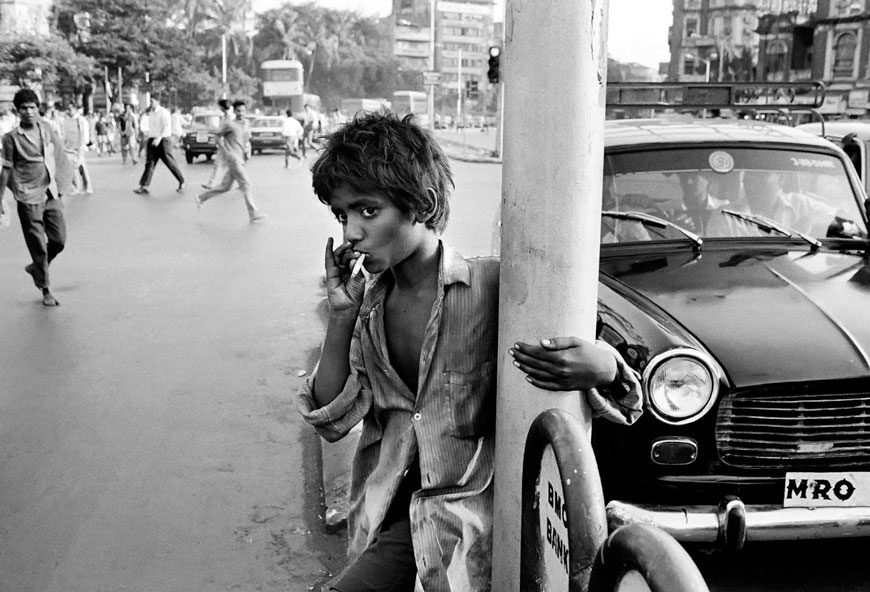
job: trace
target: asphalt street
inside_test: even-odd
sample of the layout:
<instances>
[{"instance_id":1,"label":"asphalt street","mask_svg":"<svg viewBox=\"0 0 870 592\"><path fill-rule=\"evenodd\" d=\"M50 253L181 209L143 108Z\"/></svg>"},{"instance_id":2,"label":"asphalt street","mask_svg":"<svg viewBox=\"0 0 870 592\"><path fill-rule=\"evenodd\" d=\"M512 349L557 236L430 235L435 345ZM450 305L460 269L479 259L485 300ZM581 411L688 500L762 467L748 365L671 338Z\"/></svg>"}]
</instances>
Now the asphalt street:
<instances>
[{"instance_id":1,"label":"asphalt street","mask_svg":"<svg viewBox=\"0 0 870 592\"><path fill-rule=\"evenodd\" d=\"M269 216L263 224L250 224L238 190L210 201L198 212L193 197L212 169L202 158L187 166L176 152L188 184L182 195L168 171L158 163L149 195L133 194L144 163L122 165L119 156L88 157L96 193L64 197L69 234L67 248L52 266L52 285L61 307L46 308L24 267L29 260L15 213L10 228L0 229L0 547L0 592L308 590L344 566L344 533L327 534L323 527L320 482L320 441L296 413L294 396L303 374L311 371L323 329L321 320L323 252L327 236L340 237L340 227L312 193L308 168L293 161L287 170L279 153L256 155L249 164L259 207ZM501 168L457 163L457 175L478 180L456 192L449 241L466 254L487 254ZM470 166L486 169L483 174L467 172Z\"/></svg>"},{"instance_id":2,"label":"asphalt street","mask_svg":"<svg viewBox=\"0 0 870 592\"><path fill-rule=\"evenodd\" d=\"M177 194L170 172L158 164L149 196L133 194L144 163L122 165L119 156L89 158L96 193L65 197L69 244L52 267L53 288L62 306L47 309L23 268L29 260L14 213L12 227L0 230L0 592L313 591L344 566L344 531L331 534L324 529L321 483L322 444L296 413L294 393L315 362L323 327L322 262L326 236L340 237L340 227L313 195L307 168L294 162L285 170L281 154L256 155L249 164L258 204L268 217L264 224L250 224L238 190L211 200L198 212L193 197L212 169L203 159L181 167L188 180L184 194ZM842 591L867 590L866 541L749 547L739 555L695 553L712 591ZM491 253L492 227L500 195L501 165L452 161L457 182L445 239L467 256ZM487 148L495 135L467 131L473 142ZM463 134L443 131L445 140L459 140Z\"/></svg>"}]
</instances>

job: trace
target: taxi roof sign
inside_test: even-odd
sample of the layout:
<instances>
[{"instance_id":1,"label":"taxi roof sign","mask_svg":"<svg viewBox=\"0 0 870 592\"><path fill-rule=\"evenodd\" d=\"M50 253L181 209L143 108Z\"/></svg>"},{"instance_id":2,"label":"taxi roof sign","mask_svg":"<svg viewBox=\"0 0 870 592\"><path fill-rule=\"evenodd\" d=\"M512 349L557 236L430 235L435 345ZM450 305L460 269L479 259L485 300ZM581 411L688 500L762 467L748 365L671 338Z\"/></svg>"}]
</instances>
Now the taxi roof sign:
<instances>
[{"instance_id":1,"label":"taxi roof sign","mask_svg":"<svg viewBox=\"0 0 870 592\"><path fill-rule=\"evenodd\" d=\"M819 108L824 104L825 86L822 82L808 81L809 82L757 83L624 83L607 84L607 106L651 108L760 108L770 107L808 109Z\"/></svg>"}]
</instances>

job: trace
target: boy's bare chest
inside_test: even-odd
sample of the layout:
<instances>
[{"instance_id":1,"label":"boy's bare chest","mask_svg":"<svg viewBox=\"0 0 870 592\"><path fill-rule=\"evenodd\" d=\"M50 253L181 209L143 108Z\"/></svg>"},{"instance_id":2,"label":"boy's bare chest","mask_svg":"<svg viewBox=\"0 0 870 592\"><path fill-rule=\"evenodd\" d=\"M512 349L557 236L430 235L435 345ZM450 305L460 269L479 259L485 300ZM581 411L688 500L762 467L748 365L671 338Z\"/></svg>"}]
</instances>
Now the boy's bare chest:
<instances>
[{"instance_id":1,"label":"boy's bare chest","mask_svg":"<svg viewBox=\"0 0 870 592\"><path fill-rule=\"evenodd\" d=\"M417 297L408 297L394 293L387 297L385 304L384 325L388 352L391 364L411 391L416 394L421 351L435 296L434 294Z\"/></svg>"}]
</instances>

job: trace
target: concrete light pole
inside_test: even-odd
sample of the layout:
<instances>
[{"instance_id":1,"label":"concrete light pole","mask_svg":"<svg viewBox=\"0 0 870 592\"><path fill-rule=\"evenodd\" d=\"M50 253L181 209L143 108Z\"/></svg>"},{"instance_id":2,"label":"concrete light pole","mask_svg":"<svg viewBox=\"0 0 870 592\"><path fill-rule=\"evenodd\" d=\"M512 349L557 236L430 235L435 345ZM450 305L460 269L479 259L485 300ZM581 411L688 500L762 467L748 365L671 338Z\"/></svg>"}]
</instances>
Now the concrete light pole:
<instances>
[{"instance_id":1,"label":"concrete light pole","mask_svg":"<svg viewBox=\"0 0 870 592\"><path fill-rule=\"evenodd\" d=\"M226 44L226 33L221 34L222 67L222 98L225 99L227 98L227 67Z\"/></svg>"},{"instance_id":2,"label":"concrete light pole","mask_svg":"<svg viewBox=\"0 0 870 592\"><path fill-rule=\"evenodd\" d=\"M526 437L534 418L547 409L558 408L575 415L588 431L590 424L588 405L576 392L553 393L533 388L512 364L508 351L517 341L535 342L543 338L572 335L594 341L596 324L606 76L606 40L607 0L507 0L504 49L501 63L504 75L504 128L498 392L497 404L493 571L492 589L502 592L519 592L519 577L522 457Z\"/></svg>"},{"instance_id":3,"label":"concrete light pole","mask_svg":"<svg viewBox=\"0 0 870 592\"><path fill-rule=\"evenodd\" d=\"M430 43L429 72L435 72L435 39L436 17L436 0L430 0ZM431 131L435 129L435 110L434 106L435 102L435 85L431 85L428 89L427 109L428 113L428 129Z\"/></svg>"}]
</instances>

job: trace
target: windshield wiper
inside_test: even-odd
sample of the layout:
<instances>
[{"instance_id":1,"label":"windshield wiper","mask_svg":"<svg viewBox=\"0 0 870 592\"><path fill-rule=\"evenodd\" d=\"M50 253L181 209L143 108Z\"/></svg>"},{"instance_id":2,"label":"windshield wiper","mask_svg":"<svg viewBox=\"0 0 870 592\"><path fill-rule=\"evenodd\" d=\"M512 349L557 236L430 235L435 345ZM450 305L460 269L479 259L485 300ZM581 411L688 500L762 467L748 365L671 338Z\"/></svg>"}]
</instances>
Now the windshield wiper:
<instances>
[{"instance_id":1,"label":"windshield wiper","mask_svg":"<svg viewBox=\"0 0 870 592\"><path fill-rule=\"evenodd\" d=\"M780 224L769 218L762 215L739 212L728 209L723 209L722 212L754 224L763 230L769 232L773 231L788 237L798 236L812 246L813 250L820 248L822 244L818 239L796 230Z\"/></svg>"},{"instance_id":2,"label":"windshield wiper","mask_svg":"<svg viewBox=\"0 0 870 592\"><path fill-rule=\"evenodd\" d=\"M648 214L634 211L624 212L609 210L605 210L601 212L602 216L639 222L643 224L662 228L669 227L674 229L693 241L695 250L699 250L703 243L701 237L667 220Z\"/></svg>"}]
</instances>

